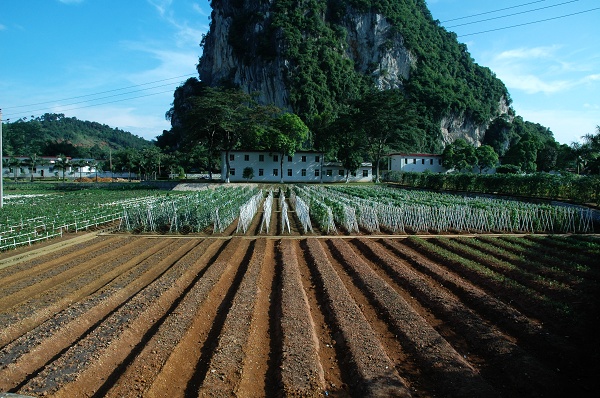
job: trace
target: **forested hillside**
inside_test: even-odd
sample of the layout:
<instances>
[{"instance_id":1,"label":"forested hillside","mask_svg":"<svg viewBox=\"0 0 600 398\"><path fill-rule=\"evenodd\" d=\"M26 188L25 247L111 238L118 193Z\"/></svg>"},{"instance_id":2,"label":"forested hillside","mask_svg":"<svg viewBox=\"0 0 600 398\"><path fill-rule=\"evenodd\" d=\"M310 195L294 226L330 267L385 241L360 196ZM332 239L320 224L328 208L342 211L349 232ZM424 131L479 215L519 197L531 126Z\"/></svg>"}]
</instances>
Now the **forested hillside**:
<instances>
[{"instance_id":1,"label":"forested hillside","mask_svg":"<svg viewBox=\"0 0 600 398\"><path fill-rule=\"evenodd\" d=\"M4 123L2 131L3 135L3 156L29 156L33 154L40 156L55 156L61 153L77 158L87 158L104 159L108 157L109 148L114 151L130 148L141 149L154 145L151 142L125 131L95 122L80 120L74 117L67 117L63 114L55 114L47 113L39 117L28 120L20 119L11 123Z\"/></svg>"}]
</instances>

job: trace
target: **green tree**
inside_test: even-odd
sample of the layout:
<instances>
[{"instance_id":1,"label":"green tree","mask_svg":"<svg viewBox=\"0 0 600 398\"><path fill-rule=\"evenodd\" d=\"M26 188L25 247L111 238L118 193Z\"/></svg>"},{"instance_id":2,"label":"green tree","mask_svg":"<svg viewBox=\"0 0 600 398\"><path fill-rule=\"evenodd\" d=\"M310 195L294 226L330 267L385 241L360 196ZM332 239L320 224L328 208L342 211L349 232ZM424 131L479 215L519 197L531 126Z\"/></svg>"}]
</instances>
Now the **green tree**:
<instances>
[{"instance_id":1,"label":"green tree","mask_svg":"<svg viewBox=\"0 0 600 398\"><path fill-rule=\"evenodd\" d=\"M367 95L357 102L356 106L358 110L354 115L355 121L354 125L360 130L359 134L364 136L367 143L367 151L370 158L374 161L376 173L376 183L380 180L379 168L381 159L392 149L401 150L422 146L423 133L415 128L417 117L415 112L411 105L400 90L386 90L382 91L375 91Z\"/></svg>"},{"instance_id":2,"label":"green tree","mask_svg":"<svg viewBox=\"0 0 600 398\"><path fill-rule=\"evenodd\" d=\"M247 180L248 181L254 178L254 169L251 167L245 167L243 170L243 178Z\"/></svg>"},{"instance_id":3,"label":"green tree","mask_svg":"<svg viewBox=\"0 0 600 398\"><path fill-rule=\"evenodd\" d=\"M444 166L448 169L454 169L458 171L472 170L474 166L478 164L478 160L475 147L463 139L458 139L446 146L442 154L442 161Z\"/></svg>"},{"instance_id":4,"label":"green tree","mask_svg":"<svg viewBox=\"0 0 600 398\"><path fill-rule=\"evenodd\" d=\"M212 180L213 156L220 151L226 151L226 181L229 182L229 152L239 146L243 135L253 131L249 124L250 113L255 104L249 95L238 89L214 88L206 87L200 95L193 96L187 99L187 109L182 118L182 124L186 141L192 145L202 144L206 147L209 154L209 173Z\"/></svg>"},{"instance_id":5,"label":"green tree","mask_svg":"<svg viewBox=\"0 0 600 398\"><path fill-rule=\"evenodd\" d=\"M476 149L477 165L479 169L480 175L484 171L495 167L498 163L499 159L498 155L491 146L487 145L482 145Z\"/></svg>"},{"instance_id":6,"label":"green tree","mask_svg":"<svg viewBox=\"0 0 600 398\"><path fill-rule=\"evenodd\" d=\"M301 148L303 144L308 138L309 132L308 128L304 123L297 115L289 113L283 113L278 117L273 119L270 124L264 131L264 140L266 149L280 154L280 178L283 183L283 156L293 156L297 150Z\"/></svg>"},{"instance_id":7,"label":"green tree","mask_svg":"<svg viewBox=\"0 0 600 398\"><path fill-rule=\"evenodd\" d=\"M65 155L63 154L59 154L56 159L55 163L55 167L62 171L62 177L63 183L65 180L65 175L66 169L70 167L71 163L69 158Z\"/></svg>"}]
</instances>

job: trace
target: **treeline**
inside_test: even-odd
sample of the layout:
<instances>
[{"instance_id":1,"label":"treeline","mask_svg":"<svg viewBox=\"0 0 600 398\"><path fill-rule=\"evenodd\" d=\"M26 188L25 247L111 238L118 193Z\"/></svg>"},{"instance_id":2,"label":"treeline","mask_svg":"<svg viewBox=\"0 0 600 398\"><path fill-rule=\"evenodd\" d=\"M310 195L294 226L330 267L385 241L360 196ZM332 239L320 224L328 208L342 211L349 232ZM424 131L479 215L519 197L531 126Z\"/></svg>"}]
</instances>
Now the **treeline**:
<instances>
[{"instance_id":1,"label":"treeline","mask_svg":"<svg viewBox=\"0 0 600 398\"><path fill-rule=\"evenodd\" d=\"M485 174L481 175L470 173L450 173L446 174L426 172L421 173L415 172L403 172L391 171L384 174L385 182L392 182L409 187L434 190L438 191L443 190L491 194L498 194L557 200L567 200L579 203L593 203L600 206L600 175L578 175L569 173L562 175L543 173L537 173L524 175L516 174Z\"/></svg>"},{"instance_id":2,"label":"treeline","mask_svg":"<svg viewBox=\"0 0 600 398\"><path fill-rule=\"evenodd\" d=\"M30 156L34 154L38 156L55 156L62 153L74 158L109 159L109 151L117 151L129 148L140 150L152 146L151 142L125 131L95 122L80 120L74 117L67 117L63 114L47 113L39 117L23 118L3 124L3 156Z\"/></svg>"}]
</instances>

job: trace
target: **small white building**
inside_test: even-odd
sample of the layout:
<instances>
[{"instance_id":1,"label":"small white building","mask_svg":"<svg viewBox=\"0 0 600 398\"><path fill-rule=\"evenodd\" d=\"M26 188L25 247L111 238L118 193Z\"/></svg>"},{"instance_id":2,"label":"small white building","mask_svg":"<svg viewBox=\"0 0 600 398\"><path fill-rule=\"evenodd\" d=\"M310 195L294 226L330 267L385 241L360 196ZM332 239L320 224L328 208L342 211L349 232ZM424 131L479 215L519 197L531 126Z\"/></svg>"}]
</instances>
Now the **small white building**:
<instances>
[{"instance_id":1,"label":"small white building","mask_svg":"<svg viewBox=\"0 0 600 398\"><path fill-rule=\"evenodd\" d=\"M420 172L429 171L437 173L444 173L448 171L442 164L442 155L428 154L422 154L414 153L410 154L404 153L392 153L387 155L388 157L388 170L392 171L413 172Z\"/></svg>"},{"instance_id":2,"label":"small white building","mask_svg":"<svg viewBox=\"0 0 600 398\"><path fill-rule=\"evenodd\" d=\"M244 176L244 169L251 167L253 176L252 182L278 183L282 181L286 183L315 183L346 182L346 172L340 163L324 162L322 153L314 151L298 151L292 156L283 155L265 151L249 151L237 150L229 152L230 175L228 179L232 182L247 182ZM349 182L372 182L372 168L371 163L363 163L359 169L350 173ZM224 150L221 154L221 180L226 181L227 166L226 159L227 154Z\"/></svg>"},{"instance_id":3,"label":"small white building","mask_svg":"<svg viewBox=\"0 0 600 398\"><path fill-rule=\"evenodd\" d=\"M32 177L37 179L62 177L63 171L57 164L58 157L44 156L37 157L34 166L30 157L20 156L11 157L3 156L3 176L10 178L30 178ZM78 159L67 157L68 161L67 165L64 171L65 176L71 178L82 176L88 177L96 173L95 159Z\"/></svg>"}]
</instances>

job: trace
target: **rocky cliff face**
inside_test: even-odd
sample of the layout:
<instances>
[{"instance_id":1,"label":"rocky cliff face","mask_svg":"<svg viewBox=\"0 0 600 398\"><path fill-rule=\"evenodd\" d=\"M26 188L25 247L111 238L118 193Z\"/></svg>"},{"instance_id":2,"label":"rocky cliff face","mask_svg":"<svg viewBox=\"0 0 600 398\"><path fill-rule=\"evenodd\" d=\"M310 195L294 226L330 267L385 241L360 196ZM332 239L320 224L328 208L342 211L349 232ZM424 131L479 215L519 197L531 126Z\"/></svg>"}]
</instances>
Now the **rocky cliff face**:
<instances>
[{"instance_id":1,"label":"rocky cliff face","mask_svg":"<svg viewBox=\"0 0 600 398\"><path fill-rule=\"evenodd\" d=\"M200 79L211 86L233 84L250 93L257 93L259 102L272 104L305 116L308 111L298 109L298 89L291 82L302 85L305 80L301 75L302 69L294 59L288 57L289 40L282 28L274 22L276 0L243 1L239 0L213 0L210 31L203 40L203 52L198 68ZM360 12L352 8L348 2L343 2L344 10L336 16L335 28L344 32L343 37L335 47L329 49L352 63L354 72L363 76L368 76L378 89L402 88L411 77L411 71L418 67L418 57L407 48L403 37L382 14L374 12ZM445 144L459 138L465 138L477 145L481 142L489 123L474 123L467 115L448 112L439 119L440 133ZM313 12L323 24L330 24L331 12L326 1L317 13L314 9L303 9L301 14L309 20ZM501 99L497 113L502 114L509 105ZM302 30L301 41L316 40ZM327 77L320 80L326 84L335 84ZM310 2L295 2L299 5Z\"/></svg>"}]
</instances>

